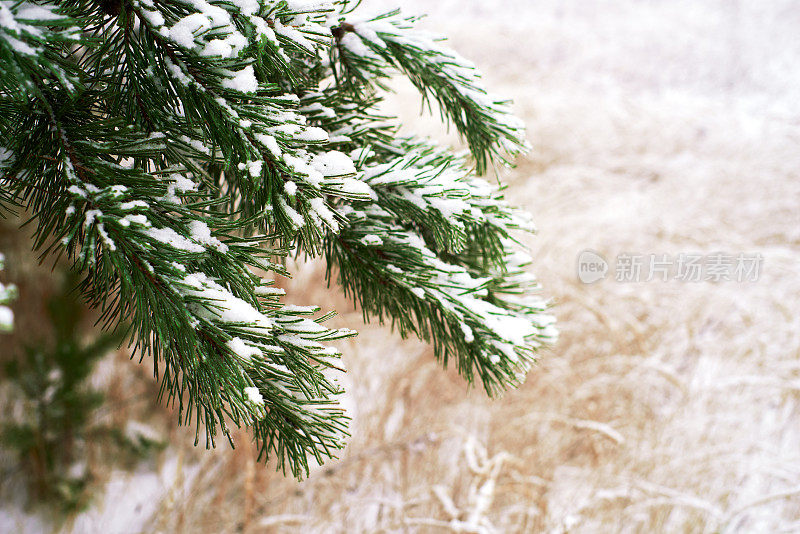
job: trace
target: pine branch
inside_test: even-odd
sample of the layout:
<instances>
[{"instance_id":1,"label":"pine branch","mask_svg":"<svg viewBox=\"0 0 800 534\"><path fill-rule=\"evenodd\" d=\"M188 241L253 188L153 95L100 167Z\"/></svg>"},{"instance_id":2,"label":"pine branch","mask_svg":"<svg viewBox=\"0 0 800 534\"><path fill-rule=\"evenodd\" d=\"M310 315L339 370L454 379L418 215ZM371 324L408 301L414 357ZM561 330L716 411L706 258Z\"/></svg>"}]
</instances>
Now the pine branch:
<instances>
[{"instance_id":1,"label":"pine branch","mask_svg":"<svg viewBox=\"0 0 800 534\"><path fill-rule=\"evenodd\" d=\"M284 252L266 250L258 246L263 239L247 242L214 230L225 221L209 214L201 218L196 212L202 203L179 201L177 194L199 201L191 191L195 186L174 167L165 178L118 164L113 160L148 159L151 163L171 154L161 137L118 130L118 120L88 123L89 117L81 118L63 102L48 102L46 108L59 110L59 115L42 114L36 123L23 125L30 143L37 134L44 138L35 145L52 148L48 158L38 158L35 178L52 184L44 190L25 187L29 182L16 183L15 195L35 209L37 247L54 238L60 241L78 270L87 273L81 288L89 303L100 309L107 328L130 322L139 355L152 356L168 401L179 403L179 415L186 424L193 418L205 428L207 443L213 445L218 429L227 436L226 420L252 427L263 453L277 452L279 465L287 464L295 475L307 470L306 452L321 458L341 446L345 416L330 400L340 391L321 372L338 353L321 343L353 334L347 330L328 330L315 322L301 317L307 310L280 307L272 296L263 302L252 297L261 283L247 268L246 264L274 270L279 268L265 259ZM23 157L12 166L12 173L31 167L33 156ZM83 123L79 137L71 125Z\"/></svg>"},{"instance_id":2,"label":"pine branch","mask_svg":"<svg viewBox=\"0 0 800 534\"><path fill-rule=\"evenodd\" d=\"M398 224L397 216L374 204L365 203L347 211L350 225L330 243L326 253L329 280L336 276L343 289L358 303L366 318L376 318L381 322L388 320L405 336L412 333L433 344L436 356L445 366L454 358L460 374L471 383L477 374L489 395L498 394L510 384L519 383L534 360L534 353L537 348L554 340L553 319L544 314L548 303L536 298L515 302L504 294L521 292L528 294L537 287L532 280L523 278L519 269L522 265L507 264L513 271L503 273L472 270L444 261L414 232Z\"/></svg>"},{"instance_id":3,"label":"pine branch","mask_svg":"<svg viewBox=\"0 0 800 534\"><path fill-rule=\"evenodd\" d=\"M508 101L489 94L474 64L454 52L438 44L443 38L415 30L416 17L401 17L398 9L371 19L354 23L344 22L332 29L337 42L336 53L341 70L336 73L339 81L355 91L375 85L383 89L387 87L379 80L389 76L393 67L405 74L423 96L423 104L432 98L438 103L443 118L452 123L467 142L475 160L478 173L483 175L490 161L497 159L509 163L508 159L530 148L524 138L524 125L511 112Z\"/></svg>"},{"instance_id":4,"label":"pine branch","mask_svg":"<svg viewBox=\"0 0 800 534\"><path fill-rule=\"evenodd\" d=\"M322 255L328 262L328 279L336 278L369 319L385 320L432 343L437 357L446 365L452 360L468 381L479 379L491 395L521 381L541 346L556 339L551 318L513 238L516 231L533 229L526 215L507 204L500 189L474 174L467 159L420 138L398 136L396 119L377 112L391 71L402 71L468 142L479 174L526 148L521 123L510 115L506 101L489 95L475 66L412 27L415 20L391 13L358 23L350 3L306 2L275 0L54 0L37 3L0 1L0 207L20 207L32 214L33 246L43 255L65 255L82 277L80 289L88 303L99 310L105 329L126 331L133 353L152 359L162 398L178 405L179 421L204 429L207 446L221 435L230 438L229 425L250 426L262 457L297 475L307 472L309 454L321 462L344 445L346 417L335 402L340 390L326 370L338 370L338 352L327 343L355 332L324 327L317 308L282 305L282 291L255 274L256 269L288 276L282 260L290 254Z\"/></svg>"}]
</instances>

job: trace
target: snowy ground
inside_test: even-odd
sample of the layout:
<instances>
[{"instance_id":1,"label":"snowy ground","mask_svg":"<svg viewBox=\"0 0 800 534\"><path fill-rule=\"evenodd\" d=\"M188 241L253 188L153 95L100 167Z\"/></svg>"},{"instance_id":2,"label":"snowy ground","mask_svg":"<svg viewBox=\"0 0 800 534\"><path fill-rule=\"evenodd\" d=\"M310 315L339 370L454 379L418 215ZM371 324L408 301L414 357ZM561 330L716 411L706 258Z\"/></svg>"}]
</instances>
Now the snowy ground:
<instances>
[{"instance_id":1,"label":"snowy ground","mask_svg":"<svg viewBox=\"0 0 800 534\"><path fill-rule=\"evenodd\" d=\"M562 337L521 389L491 402L478 390L469 391L454 372L440 372L427 346L399 339L380 326L360 326L361 335L344 347L353 438L342 459L318 470L300 484L255 464L250 448L199 454L188 450L188 430L149 473L113 476L105 498L74 524L77 531L135 531L372 532L381 531L464 532L800 532L800 235L800 9L795 1L664 1L448 0L432 4L415 0L402 3L407 9L432 12L426 25L451 36L451 45L483 67L491 88L514 98L535 150L507 175L511 199L533 211L540 233L529 241L545 291L556 300ZM593 249L611 260L619 254L741 253L764 255L758 282L617 282L610 278L587 286L576 280L576 259L583 249ZM331 302L317 286L321 270L307 265L286 289L298 304ZM419 104L405 85L393 106L409 117ZM338 298L339 324L357 328L361 320ZM431 118L420 119L415 125L429 134L440 131ZM8 512L0 530L24 520Z\"/></svg>"}]
</instances>

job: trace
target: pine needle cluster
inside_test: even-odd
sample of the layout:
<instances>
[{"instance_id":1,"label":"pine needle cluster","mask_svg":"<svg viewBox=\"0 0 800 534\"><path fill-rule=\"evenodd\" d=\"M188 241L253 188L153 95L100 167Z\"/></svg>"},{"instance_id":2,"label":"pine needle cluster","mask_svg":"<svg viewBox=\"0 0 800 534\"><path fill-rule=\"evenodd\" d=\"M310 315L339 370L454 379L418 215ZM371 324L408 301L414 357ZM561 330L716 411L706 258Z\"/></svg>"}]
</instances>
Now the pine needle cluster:
<instances>
[{"instance_id":1,"label":"pine needle cluster","mask_svg":"<svg viewBox=\"0 0 800 534\"><path fill-rule=\"evenodd\" d=\"M533 230L528 216L507 204L501 187L479 177L494 165L505 165L526 148L523 124L510 113L510 103L487 92L476 66L443 46L441 39L415 28L417 20L396 11L361 19L354 3L283 0L0 0L0 208L31 212L35 247L43 255L65 256L82 276L80 291L108 329L125 329L134 355L152 362L163 399L178 406L181 422L205 433L207 447L239 425L250 427L261 455L297 476L307 472L309 455L321 462L343 446L347 418L335 400L342 391L333 378L340 353L328 342L355 334L352 330L326 328L318 307L285 305L282 290L255 273L266 271L288 276L283 258L297 254L325 258L328 281L337 281L370 320L389 321L403 336L413 334L432 343L437 358L493 395L523 379L540 347L554 340L555 330L535 279L524 269L531 259L519 250L513 233ZM375 111L386 93L389 76L405 75L465 140L470 154L456 154L424 138L398 135L396 121Z\"/></svg>"}]
</instances>

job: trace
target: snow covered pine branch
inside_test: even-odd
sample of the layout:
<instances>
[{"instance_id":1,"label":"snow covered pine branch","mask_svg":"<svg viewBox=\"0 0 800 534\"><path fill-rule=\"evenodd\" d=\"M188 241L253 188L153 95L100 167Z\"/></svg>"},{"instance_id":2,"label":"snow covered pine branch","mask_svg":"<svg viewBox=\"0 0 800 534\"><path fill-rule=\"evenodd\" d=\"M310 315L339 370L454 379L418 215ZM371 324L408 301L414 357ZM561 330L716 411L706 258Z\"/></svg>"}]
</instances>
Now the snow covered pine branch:
<instances>
[{"instance_id":1,"label":"snow covered pine branch","mask_svg":"<svg viewBox=\"0 0 800 534\"><path fill-rule=\"evenodd\" d=\"M538 349L556 335L535 281L523 268L531 260L517 249L512 232L533 229L527 216L506 204L500 189L479 177L492 163L504 164L526 148L522 124L509 113L508 103L487 93L475 67L396 12L361 21L348 3L259 0L60 0L32 2L0 0L0 201L5 209L24 208L35 221L34 249L67 256L83 275L81 290L90 304L101 311L105 328L127 328L134 351L153 360L162 395L179 406L181 421L205 430L207 446L232 425L251 427L262 457L299 476L307 472L309 454L321 462L343 446L347 418L335 401L340 389L326 369L335 367L339 352L326 342L354 334L351 330L326 328L317 308L281 304L283 291L255 274L258 270L287 275L281 259L291 253L325 257L328 279L336 279L370 319L389 320L404 335L412 333L430 342L443 365L454 363L467 381L479 380L490 395L522 380ZM435 102L468 143L472 155L455 155L422 138L397 136L396 127L376 112L387 78L398 71L409 77L426 100Z\"/></svg>"}]
</instances>

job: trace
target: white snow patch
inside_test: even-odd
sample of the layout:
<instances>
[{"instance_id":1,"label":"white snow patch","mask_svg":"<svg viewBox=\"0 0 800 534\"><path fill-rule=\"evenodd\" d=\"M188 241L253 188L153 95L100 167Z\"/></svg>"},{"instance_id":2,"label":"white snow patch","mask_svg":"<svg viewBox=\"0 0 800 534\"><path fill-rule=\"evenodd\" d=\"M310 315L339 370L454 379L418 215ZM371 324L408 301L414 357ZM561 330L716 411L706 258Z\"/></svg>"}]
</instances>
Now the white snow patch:
<instances>
[{"instance_id":1,"label":"white snow patch","mask_svg":"<svg viewBox=\"0 0 800 534\"><path fill-rule=\"evenodd\" d=\"M232 72L230 77L222 81L222 86L231 89L244 93L254 93L258 88L258 82L254 73L254 69L252 65L251 64L239 71Z\"/></svg>"},{"instance_id":2,"label":"white snow patch","mask_svg":"<svg viewBox=\"0 0 800 534\"><path fill-rule=\"evenodd\" d=\"M246 387L243 391L248 401L253 404L259 406L263 406L264 402L263 397L259 391L257 387Z\"/></svg>"},{"instance_id":3,"label":"white snow patch","mask_svg":"<svg viewBox=\"0 0 800 534\"><path fill-rule=\"evenodd\" d=\"M258 348L248 344L239 337L234 337L225 344L231 349L231 350L245 361L249 361L254 357L261 356L261 352Z\"/></svg>"},{"instance_id":4,"label":"white snow patch","mask_svg":"<svg viewBox=\"0 0 800 534\"><path fill-rule=\"evenodd\" d=\"M228 250L228 246L216 238L211 235L211 231L207 224L198 220L193 220L189 225L189 229L194 240L200 243L216 248L220 252L225 254Z\"/></svg>"}]
</instances>

